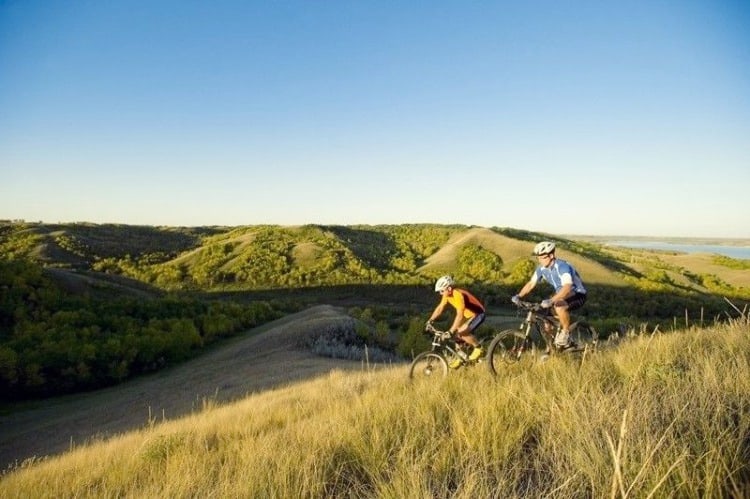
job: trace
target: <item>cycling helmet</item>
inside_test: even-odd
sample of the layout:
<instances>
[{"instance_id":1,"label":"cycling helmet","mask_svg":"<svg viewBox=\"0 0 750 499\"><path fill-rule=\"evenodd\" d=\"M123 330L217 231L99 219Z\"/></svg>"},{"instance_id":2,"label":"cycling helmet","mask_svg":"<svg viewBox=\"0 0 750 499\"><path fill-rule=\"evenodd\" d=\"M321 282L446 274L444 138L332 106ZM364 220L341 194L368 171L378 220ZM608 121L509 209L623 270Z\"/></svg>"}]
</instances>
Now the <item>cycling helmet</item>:
<instances>
[{"instance_id":1,"label":"cycling helmet","mask_svg":"<svg viewBox=\"0 0 750 499\"><path fill-rule=\"evenodd\" d=\"M544 241L537 244L534 248L532 254L536 256L552 253L555 251L555 243L548 241Z\"/></svg>"},{"instance_id":2,"label":"cycling helmet","mask_svg":"<svg viewBox=\"0 0 750 499\"><path fill-rule=\"evenodd\" d=\"M451 275L447 275L440 277L437 281L435 285L435 292L439 293L454 285L454 281Z\"/></svg>"}]
</instances>

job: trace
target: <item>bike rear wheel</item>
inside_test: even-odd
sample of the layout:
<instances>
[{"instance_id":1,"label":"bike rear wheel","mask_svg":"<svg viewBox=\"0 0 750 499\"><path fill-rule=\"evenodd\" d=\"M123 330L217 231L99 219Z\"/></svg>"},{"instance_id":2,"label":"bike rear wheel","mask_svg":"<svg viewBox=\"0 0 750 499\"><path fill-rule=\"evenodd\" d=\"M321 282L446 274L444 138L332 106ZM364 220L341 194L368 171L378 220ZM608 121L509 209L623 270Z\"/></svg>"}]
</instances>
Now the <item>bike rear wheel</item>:
<instances>
[{"instance_id":1,"label":"bike rear wheel","mask_svg":"<svg viewBox=\"0 0 750 499\"><path fill-rule=\"evenodd\" d=\"M507 330L499 333L494 337L488 349L486 358L488 368L492 374L496 376L501 373L503 368L513 364L534 359L534 349L531 340L520 332L513 330Z\"/></svg>"},{"instance_id":2,"label":"bike rear wheel","mask_svg":"<svg viewBox=\"0 0 750 499\"><path fill-rule=\"evenodd\" d=\"M446 377L448 373L448 364L446 360L442 355L432 352L423 352L415 357L411 364L409 371L409 378L413 380L416 379L426 379L435 378L440 379Z\"/></svg>"}]
</instances>

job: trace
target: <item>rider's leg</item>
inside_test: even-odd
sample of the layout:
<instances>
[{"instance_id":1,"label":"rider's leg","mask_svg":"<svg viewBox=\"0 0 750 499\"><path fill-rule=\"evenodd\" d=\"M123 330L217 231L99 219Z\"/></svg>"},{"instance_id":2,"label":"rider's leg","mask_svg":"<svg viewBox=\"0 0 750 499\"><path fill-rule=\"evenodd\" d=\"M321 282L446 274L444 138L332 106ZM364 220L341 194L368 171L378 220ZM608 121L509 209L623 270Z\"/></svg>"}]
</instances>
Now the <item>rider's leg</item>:
<instances>
[{"instance_id":1,"label":"rider's leg","mask_svg":"<svg viewBox=\"0 0 750 499\"><path fill-rule=\"evenodd\" d=\"M570 316L569 309L567 303L562 302L565 304L561 306L556 306L559 304L555 304L555 312L557 316L560 321L561 329L568 331L570 326Z\"/></svg>"},{"instance_id":2,"label":"rider's leg","mask_svg":"<svg viewBox=\"0 0 750 499\"><path fill-rule=\"evenodd\" d=\"M479 344L476 338L468 329L466 325L462 325L457 332L461 339L468 344L476 348Z\"/></svg>"},{"instance_id":3,"label":"rider's leg","mask_svg":"<svg viewBox=\"0 0 750 499\"><path fill-rule=\"evenodd\" d=\"M570 323L570 315L568 305L565 301L561 300L555 303L554 311L560 322L560 329L555 337L554 342L557 347L565 348L571 344L569 331Z\"/></svg>"},{"instance_id":4,"label":"rider's leg","mask_svg":"<svg viewBox=\"0 0 750 499\"><path fill-rule=\"evenodd\" d=\"M473 335L473 331L485 320L485 314L478 314L465 323L459 328L459 332L463 331L462 338L468 343L474 347L468 360L475 360L482 356L483 352L476 337Z\"/></svg>"},{"instance_id":5,"label":"rider's leg","mask_svg":"<svg viewBox=\"0 0 750 499\"><path fill-rule=\"evenodd\" d=\"M570 311L580 308L586 301L586 294L576 294L569 297L565 300L561 300L555 303L555 312L559 319L561 327L559 332L554 341L558 347L563 347L570 346L572 342L571 341L569 331L571 319Z\"/></svg>"},{"instance_id":6,"label":"rider's leg","mask_svg":"<svg viewBox=\"0 0 750 499\"><path fill-rule=\"evenodd\" d=\"M473 348L471 355L467 358L470 360L476 360L472 357L477 349L478 343L475 337L471 333L467 326L468 322L460 326L456 333L457 337L457 343L462 342L471 345ZM465 362L460 358L456 357L448 366L452 369L457 369ZM460 354L464 350L459 346ZM466 359L465 354L463 354L465 359Z\"/></svg>"},{"instance_id":7,"label":"rider's leg","mask_svg":"<svg viewBox=\"0 0 750 499\"><path fill-rule=\"evenodd\" d=\"M473 331L483 322L485 318L485 314L478 314L460 326L457 332L461 338L463 340L470 345L475 348L479 346L479 342L473 334Z\"/></svg>"}]
</instances>

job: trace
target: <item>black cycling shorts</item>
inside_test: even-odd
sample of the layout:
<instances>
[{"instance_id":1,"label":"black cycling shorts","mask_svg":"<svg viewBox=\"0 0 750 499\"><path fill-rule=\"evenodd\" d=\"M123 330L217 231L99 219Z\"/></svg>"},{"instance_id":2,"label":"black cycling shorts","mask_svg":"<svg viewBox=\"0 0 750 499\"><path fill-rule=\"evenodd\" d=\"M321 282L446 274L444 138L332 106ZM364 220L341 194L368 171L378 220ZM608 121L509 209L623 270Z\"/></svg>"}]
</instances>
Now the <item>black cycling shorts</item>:
<instances>
[{"instance_id":1,"label":"black cycling shorts","mask_svg":"<svg viewBox=\"0 0 750 499\"><path fill-rule=\"evenodd\" d=\"M575 310L581 307L585 304L587 296L585 293L577 293L572 296L563 300L566 302L568 310Z\"/></svg>"},{"instance_id":2,"label":"black cycling shorts","mask_svg":"<svg viewBox=\"0 0 750 499\"><path fill-rule=\"evenodd\" d=\"M485 313L480 313L476 315L469 321L467 331L472 332L477 328L484 322L485 318Z\"/></svg>"}]
</instances>

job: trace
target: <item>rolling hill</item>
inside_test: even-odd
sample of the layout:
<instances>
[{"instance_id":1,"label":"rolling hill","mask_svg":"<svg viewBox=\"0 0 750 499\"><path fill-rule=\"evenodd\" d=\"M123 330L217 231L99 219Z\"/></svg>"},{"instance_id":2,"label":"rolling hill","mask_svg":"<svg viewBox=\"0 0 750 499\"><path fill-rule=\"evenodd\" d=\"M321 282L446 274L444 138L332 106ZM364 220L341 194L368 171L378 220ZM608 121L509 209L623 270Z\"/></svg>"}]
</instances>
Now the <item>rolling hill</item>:
<instances>
[{"instance_id":1,"label":"rolling hill","mask_svg":"<svg viewBox=\"0 0 750 499\"><path fill-rule=\"evenodd\" d=\"M575 264L590 291L582 315L604 334L638 323L656 323L669 328L678 316L684 324L726 315L729 300L734 300L740 310L750 297L750 262L705 255L677 255L609 247L593 242L506 228L425 224L368 226L254 226L182 228L79 224L59 225L0 223L0 393L9 400L48 396L104 387L187 360L213 345L274 318L315 304L356 308L367 324L343 344L359 347L358 342L404 356L415 343L419 319L435 306L434 281L440 274L452 273L460 285L470 288L484 301L490 316L513 314L509 299L528 278L536 264L529 253L536 240L555 239L559 256ZM545 296L547 286L539 286L538 297Z\"/></svg>"},{"instance_id":2,"label":"rolling hill","mask_svg":"<svg viewBox=\"0 0 750 499\"><path fill-rule=\"evenodd\" d=\"M175 418L208 404L226 401L337 369L361 369L362 363L319 357L300 344L301 339L349 315L336 305L362 307L380 304L418 305L419 313L434 305L432 283L439 274L452 272L461 283L480 288L491 308L507 307L508 296L525 280L534 264L529 252L537 240L556 239L559 257L572 261L594 291L588 309L607 318L613 311L602 305L629 296L633 304L665 308L666 297L674 297L680 312L689 297L701 307L705 300L726 296L750 299L750 275L746 262L722 260L711 255L680 255L609 247L590 241L504 228L428 224L371 226L259 226L183 228L80 224L0 224L0 259L34 261L66 294L88 296L103 301L124 297L145 303L175 293L240 301L269 300L290 295L313 307L215 344L193 359L107 389L33 403L0 415L0 456L6 463L36 455L64 451L70 445L136 428L155 418ZM13 276L4 276L9 284L0 285L0 298L13 295ZM7 310L0 325L12 325L13 310ZM391 308L408 320L409 310Z\"/></svg>"},{"instance_id":3,"label":"rolling hill","mask_svg":"<svg viewBox=\"0 0 750 499\"><path fill-rule=\"evenodd\" d=\"M170 290L234 291L268 289L293 289L318 286L357 284L390 284L427 285L440 274L449 272L468 285L473 283L516 286L528 273L530 250L536 241L552 238L558 242L558 256L572 262L588 283L619 287L652 280L665 289L702 293L715 291L706 283L722 283L748 294L750 274L746 265L728 266L712 255L676 255L611 247L598 243L512 229L430 224L368 226L256 226L183 228L80 224L47 225L43 224L2 224L0 228L0 254L9 257L26 257L49 267L77 271L92 283L98 282L137 288L144 284L153 289Z\"/></svg>"}]
</instances>

